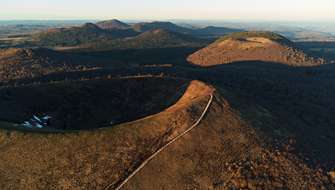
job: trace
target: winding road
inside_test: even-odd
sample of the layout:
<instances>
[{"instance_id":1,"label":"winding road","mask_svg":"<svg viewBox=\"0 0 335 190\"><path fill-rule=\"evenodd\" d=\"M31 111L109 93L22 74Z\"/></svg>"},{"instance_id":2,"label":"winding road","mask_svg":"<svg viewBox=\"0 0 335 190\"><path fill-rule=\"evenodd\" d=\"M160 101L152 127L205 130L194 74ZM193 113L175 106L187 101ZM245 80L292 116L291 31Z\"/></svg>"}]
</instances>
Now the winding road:
<instances>
[{"instance_id":1,"label":"winding road","mask_svg":"<svg viewBox=\"0 0 335 190\"><path fill-rule=\"evenodd\" d=\"M115 190L119 190L133 177L140 171L152 160L161 152L171 145L172 144L184 136L188 133L193 129L198 126L208 111L209 108L213 100L214 96L213 94L210 94L210 98L204 110L199 118L192 126L182 133L173 139L165 145L159 149L153 154L150 157L143 161L143 163L135 170L124 180L115 188ZM106 190L110 190L111 188L114 184L111 184L104 189Z\"/></svg>"}]
</instances>

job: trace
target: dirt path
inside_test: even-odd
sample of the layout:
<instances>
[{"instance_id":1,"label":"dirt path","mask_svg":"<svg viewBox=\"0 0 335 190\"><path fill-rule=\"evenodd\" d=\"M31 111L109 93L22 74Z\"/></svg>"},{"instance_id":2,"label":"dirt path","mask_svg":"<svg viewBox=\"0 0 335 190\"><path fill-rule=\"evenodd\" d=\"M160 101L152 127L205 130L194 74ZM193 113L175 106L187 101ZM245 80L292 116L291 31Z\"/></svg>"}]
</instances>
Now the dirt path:
<instances>
[{"instance_id":1,"label":"dirt path","mask_svg":"<svg viewBox=\"0 0 335 190\"><path fill-rule=\"evenodd\" d=\"M199 125L203 118L206 114L213 100L214 96L213 94L210 94L210 98L204 110L199 118L192 126L182 133L173 139L165 145L158 150L148 158L135 170L123 181L115 189L115 190L119 190L133 177L142 169L153 159L161 152L167 148L169 146L181 138L188 133L193 129ZM111 184L105 188L105 190L109 190L112 186L114 184Z\"/></svg>"}]
</instances>

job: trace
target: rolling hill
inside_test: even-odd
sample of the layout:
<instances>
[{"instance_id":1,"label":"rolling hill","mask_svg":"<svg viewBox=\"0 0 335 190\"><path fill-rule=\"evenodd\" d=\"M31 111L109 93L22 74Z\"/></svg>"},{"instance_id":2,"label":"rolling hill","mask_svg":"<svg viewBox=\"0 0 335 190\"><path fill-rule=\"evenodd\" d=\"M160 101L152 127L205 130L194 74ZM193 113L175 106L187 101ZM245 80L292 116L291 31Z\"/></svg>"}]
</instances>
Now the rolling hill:
<instances>
[{"instance_id":1,"label":"rolling hill","mask_svg":"<svg viewBox=\"0 0 335 190\"><path fill-rule=\"evenodd\" d=\"M188 35L170 31L163 29L154 29L156 30L151 30L134 37L114 40L102 42L83 45L80 49L86 49L96 51L115 49L141 49L160 48L183 47L199 47L207 43L204 40L198 39Z\"/></svg>"},{"instance_id":2,"label":"rolling hill","mask_svg":"<svg viewBox=\"0 0 335 190\"><path fill-rule=\"evenodd\" d=\"M101 28L96 25L91 23L87 23L82 26L78 27L62 28L57 29L53 29L33 35L34 40L33 44L40 46L46 46L50 47L59 46L75 46L86 43L94 42L98 42L115 39L120 38L128 37L137 35L138 33L132 30L124 29L126 30L114 29L106 30Z\"/></svg>"},{"instance_id":3,"label":"rolling hill","mask_svg":"<svg viewBox=\"0 0 335 190\"><path fill-rule=\"evenodd\" d=\"M96 24L97 26L103 29L129 29L131 26L127 24L116 19L111 19L113 20L109 20L98 22Z\"/></svg>"},{"instance_id":4,"label":"rolling hill","mask_svg":"<svg viewBox=\"0 0 335 190\"><path fill-rule=\"evenodd\" d=\"M230 28L225 27L221 27L209 26L207 27L195 29L192 31L192 35L203 38L215 38L226 35L236 32L240 32L243 30Z\"/></svg>"},{"instance_id":5,"label":"rolling hill","mask_svg":"<svg viewBox=\"0 0 335 190\"><path fill-rule=\"evenodd\" d=\"M105 40L115 38L111 34L91 23L88 23L84 25L79 27L62 28L56 29L51 29L47 31L39 33L38 33L33 36L35 43L41 46L75 46L79 44L84 43L95 41Z\"/></svg>"},{"instance_id":6,"label":"rolling hill","mask_svg":"<svg viewBox=\"0 0 335 190\"><path fill-rule=\"evenodd\" d=\"M208 27L197 29L191 29L174 24L170 22L161 22L139 23L131 25L126 24L118 20L109 20L105 21L102 21L95 24L91 23L87 23L79 27L57 28L52 29L32 35L32 42L28 41L26 45L30 46L45 47L56 47L75 48L84 44L94 43L97 44L101 43L105 45L105 42L112 44L121 44L111 46L121 46L124 38L127 44L131 43L127 38L141 35L136 39L138 40L144 36L150 35L146 32L163 30L175 33L174 35L188 35L197 38L206 38L211 39L234 32L241 30L239 30L221 27Z\"/></svg>"},{"instance_id":7,"label":"rolling hill","mask_svg":"<svg viewBox=\"0 0 335 190\"><path fill-rule=\"evenodd\" d=\"M180 26L170 22L152 22L150 23L138 23L133 25L132 28L136 31L140 32L144 32L157 29L162 29L174 32L191 35L198 38L214 38L235 32L239 32L243 30L230 28L210 26L202 28L188 28Z\"/></svg>"},{"instance_id":8,"label":"rolling hill","mask_svg":"<svg viewBox=\"0 0 335 190\"><path fill-rule=\"evenodd\" d=\"M258 61L278 63L294 66L312 66L324 64L324 60L320 59L314 59L313 57L309 56L299 49L295 48L294 43L282 36L271 32L238 32L223 37L207 47L196 52L188 57L188 61L194 64L202 66L210 66L233 63L233 62L254 61Z\"/></svg>"},{"instance_id":9,"label":"rolling hill","mask_svg":"<svg viewBox=\"0 0 335 190\"><path fill-rule=\"evenodd\" d=\"M133 25L132 24L132 28L136 31L141 32L145 32L158 29L162 29L167 30L172 32L176 32L186 34L188 34L192 32L192 30L190 29L179 26L170 22L152 22L148 23L137 23Z\"/></svg>"}]
</instances>

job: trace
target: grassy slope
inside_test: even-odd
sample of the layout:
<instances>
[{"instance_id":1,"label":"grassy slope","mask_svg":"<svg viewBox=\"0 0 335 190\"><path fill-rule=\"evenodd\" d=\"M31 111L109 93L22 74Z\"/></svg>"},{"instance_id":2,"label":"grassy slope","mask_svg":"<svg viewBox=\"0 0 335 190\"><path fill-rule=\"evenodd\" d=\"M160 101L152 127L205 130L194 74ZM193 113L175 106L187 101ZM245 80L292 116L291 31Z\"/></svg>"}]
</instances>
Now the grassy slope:
<instances>
[{"instance_id":1,"label":"grassy slope","mask_svg":"<svg viewBox=\"0 0 335 190\"><path fill-rule=\"evenodd\" d=\"M216 97L206 117L197 128L168 148L158 156L151 162L128 183L124 189L152 190L161 188L168 189L263 189L303 189L314 188L318 189L327 188L332 189L335 185L328 184L330 178L321 175L306 165L294 155L285 150L276 150L269 146L262 133L254 128L239 115L219 93L216 93ZM261 111L258 108L253 111Z\"/></svg>"},{"instance_id":2,"label":"grassy slope","mask_svg":"<svg viewBox=\"0 0 335 190\"><path fill-rule=\"evenodd\" d=\"M208 100L208 94L212 90L200 82L193 82L188 89L181 100L174 106L159 114L137 121L120 125L114 128L98 130L91 132L78 132L66 134L51 134L43 136L39 134L2 131L1 136L1 150L5 153L0 155L1 184L3 189L11 187L18 189L20 184L21 189L42 189L47 187L57 189L102 189L111 183L113 188L118 184L146 158L170 139L183 131L193 123L202 112ZM278 149L272 141L272 137L257 128L255 122L248 123L246 117L234 110L222 94L231 98L231 94L220 90L216 95L208 113L199 126L160 154L126 185L125 189L157 189L162 188L173 189L204 189L208 188L215 189L235 188L291 189L326 188L331 189L335 187L330 178L322 172L316 171L293 153L290 147ZM265 128L276 121L271 115L262 108L248 103L248 113L254 114L258 122L263 122Z\"/></svg>"},{"instance_id":3,"label":"grassy slope","mask_svg":"<svg viewBox=\"0 0 335 190\"><path fill-rule=\"evenodd\" d=\"M153 116L137 121L120 125L112 128L63 134L45 134L13 131L1 130L0 135L0 149L2 153L0 156L0 189L6 189L102 189L111 183L116 183L124 178L128 171L136 167L138 163L156 150L174 136L182 132L194 122L199 117L205 106L208 100L208 93L212 90L202 83L194 81L190 85L183 97L175 105L163 112Z\"/></svg>"}]
</instances>

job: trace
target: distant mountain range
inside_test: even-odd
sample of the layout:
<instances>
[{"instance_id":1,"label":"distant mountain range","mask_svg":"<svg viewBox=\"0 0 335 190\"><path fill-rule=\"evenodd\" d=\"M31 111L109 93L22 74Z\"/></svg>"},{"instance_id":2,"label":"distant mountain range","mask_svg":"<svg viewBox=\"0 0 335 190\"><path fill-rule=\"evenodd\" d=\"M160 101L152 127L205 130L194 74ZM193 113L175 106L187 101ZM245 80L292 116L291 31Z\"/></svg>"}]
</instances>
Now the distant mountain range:
<instances>
[{"instance_id":1,"label":"distant mountain range","mask_svg":"<svg viewBox=\"0 0 335 190\"><path fill-rule=\"evenodd\" d=\"M144 22L129 24L123 22L115 19L93 23L87 23L83 25L74 27L58 28L50 29L33 35L33 42L29 44L33 46L52 47L72 47L76 48L81 47L92 47L104 49L127 48L144 48L167 47L173 47L189 45L203 45L205 41L213 41L221 37L232 33L243 32L243 29L238 29L226 27L209 26L201 27L193 27L182 25L178 25L171 22L161 22L157 21L153 22ZM271 29L279 31L275 33L280 34L293 41L328 41L334 39L335 41L335 37L328 33L316 32L305 30L286 30L279 27Z\"/></svg>"},{"instance_id":2,"label":"distant mountain range","mask_svg":"<svg viewBox=\"0 0 335 190\"><path fill-rule=\"evenodd\" d=\"M45 46L49 47L60 46L81 46L87 44L96 44L100 43L105 44L114 44L111 46L120 46L144 47L148 45L148 47L165 46L165 45L153 43L163 43L167 44L167 39L169 39L169 44L174 46L188 44L192 41L192 44L198 43L200 40L196 38L216 38L234 32L241 31L239 30L221 27L209 27L197 29L192 29L176 25L170 22L160 22L138 23L130 25L114 19L114 20L103 21L95 24L91 23L87 23L81 26L75 27L59 28L51 29L33 35L34 43L39 46ZM121 42L126 42L126 45L120 45ZM128 39L126 38L138 36L136 38ZM148 39L146 41L142 40L144 38ZM153 39L150 39L151 34Z\"/></svg>"},{"instance_id":3,"label":"distant mountain range","mask_svg":"<svg viewBox=\"0 0 335 190\"><path fill-rule=\"evenodd\" d=\"M305 22L277 22L235 21L202 21L174 20L173 23L169 22L141 22L132 21L129 23L125 23L115 19L103 21L89 20L84 20L48 21L39 21L35 20L27 21L0 21L0 37L6 37L12 35L36 33L49 28L79 26L85 23L96 23L96 25L103 29L130 29L142 32L157 29L165 29L182 33L192 34L198 37L208 37L213 38L224 35L230 32L243 31L241 30L250 31L269 31L278 33L294 41L335 41L335 35L334 24L331 22L311 22L313 23Z\"/></svg>"},{"instance_id":4,"label":"distant mountain range","mask_svg":"<svg viewBox=\"0 0 335 190\"><path fill-rule=\"evenodd\" d=\"M214 38L234 32L242 31L242 30L223 27L207 26L209 27L199 28L190 28L184 27L174 24L170 22L153 22L149 23L141 23L135 24L131 27L136 31L141 32L143 32L156 29L163 29L175 32L191 35L195 37L205 38L214 37Z\"/></svg>"}]
</instances>

